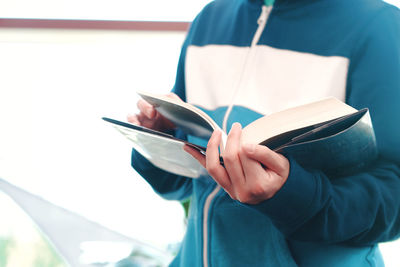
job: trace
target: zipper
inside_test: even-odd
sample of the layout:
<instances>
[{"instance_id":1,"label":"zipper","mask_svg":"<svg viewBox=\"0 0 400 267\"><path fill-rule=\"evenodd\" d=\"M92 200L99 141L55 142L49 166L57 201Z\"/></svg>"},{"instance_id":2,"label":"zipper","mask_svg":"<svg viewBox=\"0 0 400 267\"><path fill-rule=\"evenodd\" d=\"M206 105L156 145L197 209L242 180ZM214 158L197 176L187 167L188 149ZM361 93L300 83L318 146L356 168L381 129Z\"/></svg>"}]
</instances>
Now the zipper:
<instances>
[{"instance_id":1,"label":"zipper","mask_svg":"<svg viewBox=\"0 0 400 267\"><path fill-rule=\"evenodd\" d=\"M270 14L273 6L267 6L263 5L261 14L257 21L258 25L258 27L254 36L251 44L251 48L254 48L257 44L258 43L262 33L263 32Z\"/></svg>"},{"instance_id":2,"label":"zipper","mask_svg":"<svg viewBox=\"0 0 400 267\"><path fill-rule=\"evenodd\" d=\"M233 107L239 89L243 87L244 81L244 77L247 77L248 73L250 69L249 67L252 62L255 54L255 48L258 42L265 27L273 6L267 6L263 5L261 13L257 21L258 27L253 37L250 48L247 53L240 77L236 86L235 85L235 90L232 99L224 116L223 123L222 127L224 132L227 133L227 123L228 119Z\"/></svg>"},{"instance_id":3,"label":"zipper","mask_svg":"<svg viewBox=\"0 0 400 267\"><path fill-rule=\"evenodd\" d=\"M272 10L272 6L267 6L263 5L262 8L261 13L257 21L258 27L253 37L249 51L247 53L245 61L243 66L242 71L233 95L232 100L224 116L223 123L223 131L227 134L227 124L228 118L232 110L235 99L238 92L241 87L243 87L244 80L243 77L246 77L250 65L253 60L255 48L258 42L265 27L270 14ZM203 209L203 266L208 267L208 216L211 204L213 200L221 188L218 184L213 190L207 197Z\"/></svg>"},{"instance_id":4,"label":"zipper","mask_svg":"<svg viewBox=\"0 0 400 267\"><path fill-rule=\"evenodd\" d=\"M211 203L221 188L218 184L214 189L207 197L204 205L203 212L203 263L204 267L208 267L208 215Z\"/></svg>"}]
</instances>

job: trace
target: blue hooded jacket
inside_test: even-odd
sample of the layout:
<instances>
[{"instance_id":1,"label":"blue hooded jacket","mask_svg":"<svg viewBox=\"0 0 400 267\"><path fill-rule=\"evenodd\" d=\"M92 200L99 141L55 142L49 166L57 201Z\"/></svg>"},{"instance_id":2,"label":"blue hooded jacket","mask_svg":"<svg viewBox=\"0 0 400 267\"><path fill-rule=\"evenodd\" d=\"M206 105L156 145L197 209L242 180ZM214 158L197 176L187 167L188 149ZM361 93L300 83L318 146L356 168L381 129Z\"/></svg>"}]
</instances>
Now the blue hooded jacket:
<instances>
[{"instance_id":1,"label":"blue hooded jacket","mask_svg":"<svg viewBox=\"0 0 400 267\"><path fill-rule=\"evenodd\" d=\"M244 126L261 116L286 108L330 96L337 97L357 109L369 107L379 148L379 158L364 171L345 177L333 177L316 170L304 168L290 158L290 173L286 183L272 198L255 205L246 205L234 200L207 175L194 179L179 176L157 169L134 150L132 156L132 166L151 184L155 191L167 199L183 200L190 197L191 203L186 235L172 266L382 266L383 262L376 243L396 239L400 232L400 88L400 13L398 9L378 0L276 0L272 7L265 7L262 0L216 0L207 5L193 22L182 49L174 90L181 98L201 108L225 129L229 129L233 122L239 122ZM189 140L205 145L206 141L187 136ZM183 136L179 129L175 134Z\"/></svg>"}]
</instances>

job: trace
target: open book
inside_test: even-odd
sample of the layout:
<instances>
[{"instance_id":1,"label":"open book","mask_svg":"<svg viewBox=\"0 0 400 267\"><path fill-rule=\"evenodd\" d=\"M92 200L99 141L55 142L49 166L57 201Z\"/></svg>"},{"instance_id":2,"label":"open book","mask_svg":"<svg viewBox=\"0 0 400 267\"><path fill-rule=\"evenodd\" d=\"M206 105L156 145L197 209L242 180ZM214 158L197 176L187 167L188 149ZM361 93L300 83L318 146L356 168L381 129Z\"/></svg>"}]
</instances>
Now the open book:
<instances>
[{"instance_id":1,"label":"open book","mask_svg":"<svg viewBox=\"0 0 400 267\"><path fill-rule=\"evenodd\" d=\"M368 109L357 110L335 98L327 98L318 101L284 110L262 117L243 128L242 135L242 143L250 143L264 145L277 152L294 158L304 167L317 169L337 175L343 175L356 171L365 166L377 156L377 150L375 137ZM187 144L204 154L206 148L177 138L169 134L109 118L102 118L109 122L132 142L133 147L154 165L169 172L193 178L199 177L201 173L205 171L199 163L183 150L183 145ZM170 120L187 134L208 140L214 130L221 130L215 121L200 109L185 102L162 95L158 95L140 92L140 96L155 107L159 113ZM224 132L222 140L226 140ZM224 141L221 145L223 149Z\"/></svg>"}]
</instances>

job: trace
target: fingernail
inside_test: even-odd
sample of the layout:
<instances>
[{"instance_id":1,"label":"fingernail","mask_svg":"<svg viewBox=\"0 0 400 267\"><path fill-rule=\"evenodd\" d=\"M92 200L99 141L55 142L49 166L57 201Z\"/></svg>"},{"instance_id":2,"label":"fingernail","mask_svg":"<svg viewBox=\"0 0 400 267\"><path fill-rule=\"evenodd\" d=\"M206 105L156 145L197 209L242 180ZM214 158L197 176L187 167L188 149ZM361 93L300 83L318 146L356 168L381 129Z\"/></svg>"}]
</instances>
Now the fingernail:
<instances>
[{"instance_id":1,"label":"fingernail","mask_svg":"<svg viewBox=\"0 0 400 267\"><path fill-rule=\"evenodd\" d=\"M234 122L231 128L231 131L234 127L235 128L241 129L242 127L240 123L239 122L235 122L235 124Z\"/></svg>"},{"instance_id":2,"label":"fingernail","mask_svg":"<svg viewBox=\"0 0 400 267\"><path fill-rule=\"evenodd\" d=\"M187 145L184 145L183 148L184 151L188 152L190 150Z\"/></svg>"},{"instance_id":3,"label":"fingernail","mask_svg":"<svg viewBox=\"0 0 400 267\"><path fill-rule=\"evenodd\" d=\"M153 115L152 117L152 108L148 108L144 111L146 112L146 116L150 119L152 119Z\"/></svg>"},{"instance_id":4,"label":"fingernail","mask_svg":"<svg viewBox=\"0 0 400 267\"><path fill-rule=\"evenodd\" d=\"M217 135L221 134L221 131L218 130L214 130L213 134L212 132L212 137L214 136L218 136Z\"/></svg>"},{"instance_id":5,"label":"fingernail","mask_svg":"<svg viewBox=\"0 0 400 267\"><path fill-rule=\"evenodd\" d=\"M127 117L127 121L131 123L137 123L138 121L136 115L137 114L128 114Z\"/></svg>"},{"instance_id":6,"label":"fingernail","mask_svg":"<svg viewBox=\"0 0 400 267\"><path fill-rule=\"evenodd\" d=\"M255 149L255 144L244 144L243 147L247 153L251 154L254 153Z\"/></svg>"}]
</instances>

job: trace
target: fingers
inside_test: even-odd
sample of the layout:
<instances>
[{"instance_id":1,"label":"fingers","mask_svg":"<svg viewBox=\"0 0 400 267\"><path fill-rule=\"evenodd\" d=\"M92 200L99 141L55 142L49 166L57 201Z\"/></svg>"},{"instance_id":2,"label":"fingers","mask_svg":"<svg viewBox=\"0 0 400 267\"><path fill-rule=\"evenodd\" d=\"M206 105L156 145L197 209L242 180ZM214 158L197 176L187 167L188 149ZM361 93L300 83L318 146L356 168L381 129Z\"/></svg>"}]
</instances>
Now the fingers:
<instances>
[{"instance_id":1,"label":"fingers","mask_svg":"<svg viewBox=\"0 0 400 267\"><path fill-rule=\"evenodd\" d=\"M242 151L240 157L241 165L242 163L243 172L246 178L246 182L247 182L251 183L253 179L251 178L259 177L260 175L265 173L265 169L262 166L258 161L248 157L246 153Z\"/></svg>"},{"instance_id":2,"label":"fingers","mask_svg":"<svg viewBox=\"0 0 400 267\"><path fill-rule=\"evenodd\" d=\"M128 114L127 119L127 121L131 123L136 125L140 125L140 122L137 115L135 114Z\"/></svg>"},{"instance_id":3,"label":"fingers","mask_svg":"<svg viewBox=\"0 0 400 267\"><path fill-rule=\"evenodd\" d=\"M219 154L219 146L221 139L221 131L214 131L208 143L206 153L206 168L208 172L214 179L214 180L226 190L230 190L231 182L227 173L224 167L220 165Z\"/></svg>"},{"instance_id":4,"label":"fingers","mask_svg":"<svg viewBox=\"0 0 400 267\"><path fill-rule=\"evenodd\" d=\"M161 115L151 104L141 98L137 103L137 106L139 110L139 114L131 115L127 115L127 120L131 123L156 130L163 131L172 129L176 126L173 123ZM182 101L175 93L170 93L166 96L177 100Z\"/></svg>"},{"instance_id":5,"label":"fingers","mask_svg":"<svg viewBox=\"0 0 400 267\"><path fill-rule=\"evenodd\" d=\"M167 96L174 99L178 100L183 101L179 96L174 93L170 92L172 93L168 93Z\"/></svg>"},{"instance_id":6,"label":"fingers","mask_svg":"<svg viewBox=\"0 0 400 267\"><path fill-rule=\"evenodd\" d=\"M206 168L206 159L204 155L202 154L197 150L188 145L184 145L183 149L193 157L205 168Z\"/></svg>"},{"instance_id":7,"label":"fingers","mask_svg":"<svg viewBox=\"0 0 400 267\"><path fill-rule=\"evenodd\" d=\"M240 123L234 123L228 135L227 141L225 149L223 153L223 157L226 170L230 178L232 183L240 185L245 183L245 178L239 156L240 148L240 141L242 130Z\"/></svg>"},{"instance_id":8,"label":"fingers","mask_svg":"<svg viewBox=\"0 0 400 267\"><path fill-rule=\"evenodd\" d=\"M220 164L219 157L219 145L221 141L221 132L215 130L208 143L205 157L198 151L186 145L184 149L202 164L217 183L222 186L231 198L247 204L256 204L261 202L274 196L280 189L286 181L289 174L290 165L288 160L280 154L274 152L264 146L258 145L247 145L241 146L240 142L242 130L240 124L234 124L228 136L226 145L223 155L225 168Z\"/></svg>"},{"instance_id":9,"label":"fingers","mask_svg":"<svg viewBox=\"0 0 400 267\"><path fill-rule=\"evenodd\" d=\"M141 99L137 102L137 106L139 109L140 113L138 114L129 114L127 117L128 122L132 123L133 124L143 126L148 128L152 128L155 123L154 121L155 121L157 116L157 112L153 106L147 102Z\"/></svg>"},{"instance_id":10,"label":"fingers","mask_svg":"<svg viewBox=\"0 0 400 267\"><path fill-rule=\"evenodd\" d=\"M240 124L235 123L229 133L226 146L223 155L225 168L220 165L219 156L219 146L221 139L221 132L215 130L208 143L206 153L206 157L199 152L192 148L184 146L184 149L202 164L217 183L222 186L231 198L247 204L256 204L261 202L274 196L280 189L286 181L289 174L290 165L288 160L283 156L270 150L267 147L259 145L247 145L241 146L240 142L242 130Z\"/></svg>"},{"instance_id":11,"label":"fingers","mask_svg":"<svg viewBox=\"0 0 400 267\"><path fill-rule=\"evenodd\" d=\"M157 113L156 109L150 104L146 101L142 99L140 99L137 103L137 107L138 107L141 113L147 117L147 119L153 119L156 117Z\"/></svg>"},{"instance_id":12,"label":"fingers","mask_svg":"<svg viewBox=\"0 0 400 267\"><path fill-rule=\"evenodd\" d=\"M282 155L275 152L271 150L266 146L250 144L243 145L243 150L249 158L251 158L261 163L268 168L272 170L278 174L283 177L288 177L290 165L288 160Z\"/></svg>"},{"instance_id":13,"label":"fingers","mask_svg":"<svg viewBox=\"0 0 400 267\"><path fill-rule=\"evenodd\" d=\"M286 181L288 177L284 177L283 174L279 174L272 170L263 166L260 162L247 156L246 152L242 152L242 154L240 158L242 163L243 169L245 174L248 178L244 187L240 192L240 201L250 204L256 204L264 200L272 198L281 188Z\"/></svg>"},{"instance_id":14,"label":"fingers","mask_svg":"<svg viewBox=\"0 0 400 267\"><path fill-rule=\"evenodd\" d=\"M160 131L164 131L169 130L175 128L175 125L170 121L164 117L159 113L157 111L151 104L141 98L137 103L137 107L139 108L140 113L133 115L128 115L127 120L134 124L142 126L148 128Z\"/></svg>"}]
</instances>

